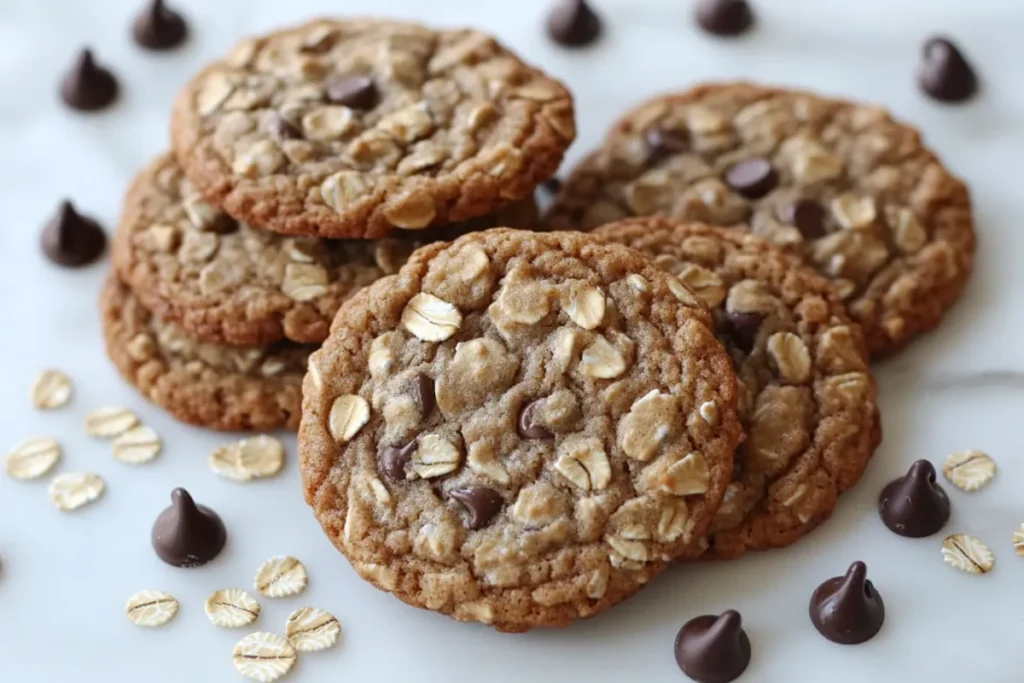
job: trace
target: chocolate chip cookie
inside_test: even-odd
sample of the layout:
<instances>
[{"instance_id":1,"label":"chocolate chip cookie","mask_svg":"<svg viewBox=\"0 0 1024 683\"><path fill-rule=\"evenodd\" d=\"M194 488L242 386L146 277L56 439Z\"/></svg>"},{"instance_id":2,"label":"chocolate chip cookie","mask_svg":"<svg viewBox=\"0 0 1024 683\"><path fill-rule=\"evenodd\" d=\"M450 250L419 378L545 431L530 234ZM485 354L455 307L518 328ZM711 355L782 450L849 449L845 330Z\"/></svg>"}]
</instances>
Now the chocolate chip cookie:
<instances>
[{"instance_id":1,"label":"chocolate chip cookie","mask_svg":"<svg viewBox=\"0 0 1024 683\"><path fill-rule=\"evenodd\" d=\"M584 160L566 182L549 215L553 228L590 228L629 216L663 215L721 225L748 225L751 231L800 256L833 281L854 319L862 325L871 355L880 357L903 348L915 335L934 329L964 288L972 268L975 240L968 191L924 145L918 132L879 108L820 97L814 94L739 83L700 86L684 93L655 98L628 114L613 127L602 147Z\"/></svg>"},{"instance_id":2,"label":"chocolate chip cookie","mask_svg":"<svg viewBox=\"0 0 1024 683\"><path fill-rule=\"evenodd\" d=\"M183 422L220 430L268 430L282 427L294 430L298 427L301 405L301 385L311 348L288 342L262 347L236 347L197 342L189 337L177 326L160 320L149 312L126 286L111 274L103 290L100 303L108 355L123 376L149 399Z\"/></svg>"},{"instance_id":3,"label":"chocolate chip cookie","mask_svg":"<svg viewBox=\"0 0 1024 683\"><path fill-rule=\"evenodd\" d=\"M114 261L120 275L142 302L162 319L179 325L190 335L210 342L243 345L263 345L286 339L303 343L322 343L340 303L355 290L397 270L417 246L439 239L450 239L467 232L496 226L531 227L537 224L537 207L532 197L514 203L492 214L460 223L377 240L326 240L308 237L288 237L240 223L206 203L184 175L173 155L164 153L139 172L126 194L125 207L114 245Z\"/></svg>"},{"instance_id":4,"label":"chocolate chip cookie","mask_svg":"<svg viewBox=\"0 0 1024 683\"><path fill-rule=\"evenodd\" d=\"M417 230L485 215L509 203L529 196L537 185L553 175L575 134L572 98L563 85L524 63L490 36L474 30L433 30L418 25L384 20L323 20L241 42L228 56L204 69L177 97L172 118L173 147L190 180L209 201L236 217L283 233L336 238L379 238L395 230Z\"/></svg>"},{"instance_id":5,"label":"chocolate chip cookie","mask_svg":"<svg viewBox=\"0 0 1024 683\"><path fill-rule=\"evenodd\" d=\"M719 337L731 356L739 380L739 412L747 437L736 453L733 478L711 528L710 555L730 559L748 550L787 547L829 517L840 494L858 481L881 437L875 382L868 368L868 356L861 332L850 320L830 283L798 259L741 230L711 227L658 217L626 220L599 228L594 234L635 248L684 282L713 310Z\"/></svg>"},{"instance_id":6,"label":"chocolate chip cookie","mask_svg":"<svg viewBox=\"0 0 1024 683\"><path fill-rule=\"evenodd\" d=\"M514 633L542 626L560 626L597 613L632 595L676 557L696 555L731 477L733 452L742 435L735 411L736 383L727 354L715 338L710 315L689 289L634 251L578 233L540 233L495 229L424 247L399 272L362 290L342 306L329 339L312 357L305 384L299 451L306 496L328 535L362 577L411 604Z\"/></svg>"}]
</instances>

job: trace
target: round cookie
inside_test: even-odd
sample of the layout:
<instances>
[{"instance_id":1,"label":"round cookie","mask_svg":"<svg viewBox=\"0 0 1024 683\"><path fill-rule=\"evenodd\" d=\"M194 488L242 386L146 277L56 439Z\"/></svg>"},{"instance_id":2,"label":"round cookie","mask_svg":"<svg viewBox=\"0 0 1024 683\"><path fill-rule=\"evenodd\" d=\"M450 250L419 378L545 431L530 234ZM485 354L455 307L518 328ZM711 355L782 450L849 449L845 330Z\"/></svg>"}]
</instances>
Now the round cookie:
<instances>
[{"instance_id":1,"label":"round cookie","mask_svg":"<svg viewBox=\"0 0 1024 683\"><path fill-rule=\"evenodd\" d=\"M306 495L326 533L362 577L411 604L513 633L543 626L560 626L597 613L632 595L676 557L696 555L731 477L733 452L742 435L735 411L736 381L727 355L714 336L710 315L689 290L634 251L578 233L541 233L496 229L421 248L398 274L375 283L345 303L324 346L312 356L305 384L299 453Z\"/></svg>"},{"instance_id":2,"label":"round cookie","mask_svg":"<svg viewBox=\"0 0 1024 683\"><path fill-rule=\"evenodd\" d=\"M549 215L552 227L589 229L630 216L662 215L720 225L748 225L752 232L804 258L833 281L854 319L862 325L869 350L875 358L901 350L914 336L933 329L964 289L972 268L975 240L968 191L925 146L917 130L896 121L880 108L824 98L810 93L738 83L699 86L684 93L656 98L631 111L612 128L602 147L580 163L567 180Z\"/></svg>"},{"instance_id":3,"label":"round cookie","mask_svg":"<svg viewBox=\"0 0 1024 683\"><path fill-rule=\"evenodd\" d=\"M794 257L741 230L711 227L664 218L639 218L608 224L593 234L636 248L688 285L713 311L719 338L730 354L739 380L739 412L747 437L736 453L732 480L711 529L709 556L735 558L747 550L787 547L829 517L840 494L858 481L882 436L875 385L861 331L849 318L830 283Z\"/></svg>"},{"instance_id":4,"label":"round cookie","mask_svg":"<svg viewBox=\"0 0 1024 683\"><path fill-rule=\"evenodd\" d=\"M342 238L379 238L395 230L416 230L482 216L529 195L556 171L575 131L572 97L563 85L525 64L492 37L474 30L434 30L413 24L371 19L341 21L323 19L240 43L227 57L206 67L177 97L172 117L172 146L187 175L208 200L237 218L287 234Z\"/></svg>"},{"instance_id":5,"label":"round cookie","mask_svg":"<svg viewBox=\"0 0 1024 683\"><path fill-rule=\"evenodd\" d=\"M450 239L465 232L497 226L531 227L537 224L537 207L532 197L511 204L492 214L460 223L378 240L331 240L285 236L241 224L205 202L189 182L171 153L158 156L136 176L126 195L124 213L113 245L113 260L123 281L161 319L178 324L191 336L210 342L249 346L269 344L284 339L305 343L320 343L327 337L330 322L342 302L355 290L399 269L414 249L430 241Z\"/></svg>"},{"instance_id":6,"label":"round cookie","mask_svg":"<svg viewBox=\"0 0 1024 683\"><path fill-rule=\"evenodd\" d=\"M242 348L197 342L185 335L182 330L153 316L115 276L110 276L104 287L100 301L107 353L124 378L136 387L150 400L183 422L224 431L287 429L297 430L301 409L301 386L311 348L287 342L265 347Z\"/></svg>"}]
</instances>

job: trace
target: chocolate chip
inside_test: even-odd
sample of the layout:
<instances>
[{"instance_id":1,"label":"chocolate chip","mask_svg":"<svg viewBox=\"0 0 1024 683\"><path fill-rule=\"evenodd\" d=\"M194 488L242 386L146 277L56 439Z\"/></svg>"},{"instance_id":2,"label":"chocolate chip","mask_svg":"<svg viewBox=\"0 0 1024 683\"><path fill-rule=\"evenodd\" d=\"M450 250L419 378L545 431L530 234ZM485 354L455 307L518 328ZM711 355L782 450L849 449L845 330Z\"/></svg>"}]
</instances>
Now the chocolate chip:
<instances>
[{"instance_id":1,"label":"chocolate chip","mask_svg":"<svg viewBox=\"0 0 1024 683\"><path fill-rule=\"evenodd\" d=\"M750 29L753 24L753 14L749 5L745 0L698 0L695 10L695 17L699 26L709 33L720 36L735 36L743 33Z\"/></svg>"},{"instance_id":2,"label":"chocolate chip","mask_svg":"<svg viewBox=\"0 0 1024 683\"><path fill-rule=\"evenodd\" d=\"M556 177L551 177L541 185L545 191L552 195L558 194L562 187L562 181Z\"/></svg>"},{"instance_id":3,"label":"chocolate chip","mask_svg":"<svg viewBox=\"0 0 1024 683\"><path fill-rule=\"evenodd\" d=\"M498 492L488 487L468 487L453 490L449 493L450 497L465 507L470 516L468 524L470 529L477 530L487 525L502 508L504 501Z\"/></svg>"},{"instance_id":4,"label":"chocolate chip","mask_svg":"<svg viewBox=\"0 0 1024 683\"><path fill-rule=\"evenodd\" d=\"M978 79L973 69L953 42L947 38L935 37L927 41L924 47L918 73L918 82L921 89L934 99L944 102L962 102L974 96L978 88Z\"/></svg>"},{"instance_id":5,"label":"chocolate chip","mask_svg":"<svg viewBox=\"0 0 1024 683\"><path fill-rule=\"evenodd\" d=\"M730 167L726 172L725 181L734 191L749 199L759 199L767 194L777 185L777 174L768 160L758 157L754 157L739 162Z\"/></svg>"},{"instance_id":6,"label":"chocolate chip","mask_svg":"<svg viewBox=\"0 0 1024 683\"><path fill-rule=\"evenodd\" d=\"M884 487L879 498L879 512L884 523L893 532L906 537L919 538L929 536L943 528L950 516L950 502L947 495L938 483L934 466L928 460L917 460L910 468L907 474L894 480Z\"/></svg>"},{"instance_id":7,"label":"chocolate chip","mask_svg":"<svg viewBox=\"0 0 1024 683\"><path fill-rule=\"evenodd\" d=\"M294 139L299 139L303 137L302 131L284 116L278 113L273 113L266 123L266 128L270 135L279 141Z\"/></svg>"},{"instance_id":8,"label":"chocolate chip","mask_svg":"<svg viewBox=\"0 0 1024 683\"><path fill-rule=\"evenodd\" d=\"M844 576L834 577L822 583L814 592L810 600L809 611L810 618L816 629L828 640L842 644L857 644L865 642L878 633L884 621L885 611L882 599L871 581L867 580L867 569L864 562L853 562Z\"/></svg>"},{"instance_id":9,"label":"chocolate chip","mask_svg":"<svg viewBox=\"0 0 1024 683\"><path fill-rule=\"evenodd\" d=\"M758 331L764 319L764 315L753 312L730 312L726 311L721 316L718 327L719 334L727 338L737 349L749 354L753 349Z\"/></svg>"},{"instance_id":10,"label":"chocolate chip","mask_svg":"<svg viewBox=\"0 0 1024 683\"><path fill-rule=\"evenodd\" d=\"M520 437L524 439L550 439L554 436L553 432L539 423L535 414L541 400L539 398L524 405L520 411L517 426L517 430Z\"/></svg>"},{"instance_id":11,"label":"chocolate chip","mask_svg":"<svg viewBox=\"0 0 1024 683\"><path fill-rule=\"evenodd\" d=\"M380 456L378 464L379 469L387 478L397 482L404 481L407 477L405 469L417 447L417 443L415 439L404 446L393 446L384 449Z\"/></svg>"},{"instance_id":12,"label":"chocolate chip","mask_svg":"<svg viewBox=\"0 0 1024 683\"><path fill-rule=\"evenodd\" d=\"M694 618L682 626L675 640L675 655L677 663L686 675L701 683L727 683L739 677L748 666L751 654L751 647L749 639L742 627L740 614L732 609L719 616L707 615Z\"/></svg>"},{"instance_id":13,"label":"chocolate chip","mask_svg":"<svg viewBox=\"0 0 1024 683\"><path fill-rule=\"evenodd\" d=\"M797 228L806 239L816 239L824 236L828 232L826 224L828 214L824 207L817 201L809 199L800 199L785 206L782 211L780 217L785 222Z\"/></svg>"},{"instance_id":14,"label":"chocolate chip","mask_svg":"<svg viewBox=\"0 0 1024 683\"><path fill-rule=\"evenodd\" d=\"M69 107L82 111L96 111L111 105L117 98L119 88L118 83L112 72L96 63L90 50L82 49L71 68L65 75L61 84L60 93L63 100Z\"/></svg>"},{"instance_id":15,"label":"chocolate chip","mask_svg":"<svg viewBox=\"0 0 1024 683\"><path fill-rule=\"evenodd\" d=\"M734 450L734 461L732 477L732 481L737 481L742 478L746 470L748 458L748 442L744 441Z\"/></svg>"},{"instance_id":16,"label":"chocolate chip","mask_svg":"<svg viewBox=\"0 0 1024 683\"><path fill-rule=\"evenodd\" d=\"M226 540L226 529L220 517L211 509L202 505L196 505L187 491L182 488L175 488L171 495L172 504L159 515L152 529L152 545L157 554L164 562L177 567L198 567L214 559L224 547Z\"/></svg>"},{"instance_id":17,"label":"chocolate chip","mask_svg":"<svg viewBox=\"0 0 1024 683\"><path fill-rule=\"evenodd\" d=\"M96 221L77 212L69 200L61 203L57 213L44 227L41 237L42 250L49 260L56 264L67 267L80 267L92 263L102 255L106 246L106 234Z\"/></svg>"},{"instance_id":18,"label":"chocolate chip","mask_svg":"<svg viewBox=\"0 0 1024 683\"><path fill-rule=\"evenodd\" d=\"M363 75L353 75L330 80L325 87L328 100L333 103L359 110L368 110L374 108L379 101L379 92L371 77Z\"/></svg>"},{"instance_id":19,"label":"chocolate chip","mask_svg":"<svg viewBox=\"0 0 1024 683\"><path fill-rule=\"evenodd\" d=\"M160 51L173 49L184 43L188 35L188 26L181 14L167 7L162 0L152 0L147 7L140 12L133 23L132 31L135 42L140 46L147 49Z\"/></svg>"},{"instance_id":20,"label":"chocolate chip","mask_svg":"<svg viewBox=\"0 0 1024 683\"><path fill-rule=\"evenodd\" d=\"M600 18L585 0L560 0L551 11L547 20L547 30L549 35L556 43L568 47L582 47L593 43L600 36L602 28Z\"/></svg>"},{"instance_id":21,"label":"chocolate chip","mask_svg":"<svg viewBox=\"0 0 1024 683\"><path fill-rule=\"evenodd\" d=\"M650 160L655 161L669 157L684 151L688 148L688 140L685 134L675 131L659 128L653 128L647 131L645 138L648 147Z\"/></svg>"},{"instance_id":22,"label":"chocolate chip","mask_svg":"<svg viewBox=\"0 0 1024 683\"><path fill-rule=\"evenodd\" d=\"M434 381L428 376L420 372L413 380L413 397L420 411L421 418L425 419L430 416L434 409L436 404L435 389Z\"/></svg>"}]
</instances>

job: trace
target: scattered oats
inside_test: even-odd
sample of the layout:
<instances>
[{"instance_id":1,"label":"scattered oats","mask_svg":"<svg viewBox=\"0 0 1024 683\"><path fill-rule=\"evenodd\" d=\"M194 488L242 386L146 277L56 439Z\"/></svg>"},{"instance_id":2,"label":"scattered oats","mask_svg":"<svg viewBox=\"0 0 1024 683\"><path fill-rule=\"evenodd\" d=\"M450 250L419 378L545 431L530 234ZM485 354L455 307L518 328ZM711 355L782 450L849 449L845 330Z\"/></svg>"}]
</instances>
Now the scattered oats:
<instances>
[{"instance_id":1,"label":"scattered oats","mask_svg":"<svg viewBox=\"0 0 1024 683\"><path fill-rule=\"evenodd\" d=\"M245 637L235 645L233 652L233 662L237 671L245 677L260 683L271 683L279 679L293 667L297 658L297 653L291 644L284 638L275 634L263 632L255 632Z\"/></svg>"},{"instance_id":2,"label":"scattered oats","mask_svg":"<svg viewBox=\"0 0 1024 683\"><path fill-rule=\"evenodd\" d=\"M32 480L40 477L52 470L59 460L61 455L61 447L57 441L49 437L36 437L21 442L8 452L5 461L5 471L12 478L22 480Z\"/></svg>"},{"instance_id":3,"label":"scattered oats","mask_svg":"<svg viewBox=\"0 0 1024 683\"><path fill-rule=\"evenodd\" d=\"M419 293L412 298L402 312L401 319L403 326L411 333L421 340L431 342L440 342L448 339L458 330L462 322L462 316L455 306L435 296L425 293Z\"/></svg>"},{"instance_id":4,"label":"scattered oats","mask_svg":"<svg viewBox=\"0 0 1024 683\"><path fill-rule=\"evenodd\" d=\"M31 399L34 406L39 409L53 409L65 406L70 400L72 393L72 386L70 378L59 370L47 369L38 376L31 389Z\"/></svg>"},{"instance_id":5,"label":"scattered oats","mask_svg":"<svg viewBox=\"0 0 1024 683\"><path fill-rule=\"evenodd\" d=\"M955 534L946 537L942 543L942 553L944 561L955 568L970 574L986 574L993 568L995 558L990 548L977 538L964 534Z\"/></svg>"},{"instance_id":6,"label":"scattered oats","mask_svg":"<svg viewBox=\"0 0 1024 683\"><path fill-rule=\"evenodd\" d=\"M1024 557L1024 524L1022 524L1020 528L1014 532L1012 538L1015 551L1018 555Z\"/></svg>"},{"instance_id":7,"label":"scattered oats","mask_svg":"<svg viewBox=\"0 0 1024 683\"><path fill-rule=\"evenodd\" d=\"M99 498L105 490L105 482L99 475L92 473L65 473L54 478L49 487L49 495L52 503L61 511L73 511Z\"/></svg>"},{"instance_id":8,"label":"scattered oats","mask_svg":"<svg viewBox=\"0 0 1024 683\"><path fill-rule=\"evenodd\" d=\"M332 614L318 608L304 607L294 611L288 618L286 625L286 636L297 651L305 653L321 651L333 647L338 641L341 631L340 623Z\"/></svg>"},{"instance_id":9,"label":"scattered oats","mask_svg":"<svg viewBox=\"0 0 1024 683\"><path fill-rule=\"evenodd\" d=\"M165 625L177 615L179 610L179 604L176 598L165 592L154 590L144 590L135 594L128 599L125 609L127 618L138 626L147 627L157 627Z\"/></svg>"},{"instance_id":10,"label":"scattered oats","mask_svg":"<svg viewBox=\"0 0 1024 683\"><path fill-rule=\"evenodd\" d=\"M944 475L949 481L962 490L970 492L981 488L991 481L996 472L996 465L990 456L983 452L975 450L967 450L951 454L946 460L942 468Z\"/></svg>"},{"instance_id":11,"label":"scattered oats","mask_svg":"<svg viewBox=\"0 0 1024 683\"><path fill-rule=\"evenodd\" d=\"M563 307L571 320L583 329L592 330L599 326L604 317L606 308L605 297L602 291L596 287L588 286L570 293L564 297Z\"/></svg>"},{"instance_id":12,"label":"scattered oats","mask_svg":"<svg viewBox=\"0 0 1024 683\"><path fill-rule=\"evenodd\" d=\"M329 417L329 431L338 443L345 443L355 437L369 419L370 413L370 407L366 400L359 396L350 394L341 396L334 400Z\"/></svg>"},{"instance_id":13,"label":"scattered oats","mask_svg":"<svg viewBox=\"0 0 1024 683\"><path fill-rule=\"evenodd\" d=\"M242 482L273 476L280 472L284 464L285 448L281 441L269 435L259 435L219 447L210 455L209 465L214 472L229 479Z\"/></svg>"},{"instance_id":14,"label":"scattered oats","mask_svg":"<svg viewBox=\"0 0 1024 683\"><path fill-rule=\"evenodd\" d=\"M211 622L216 626L224 628L236 628L250 625L258 618L261 608L256 599L241 589L227 589L216 591L206 600L205 611Z\"/></svg>"},{"instance_id":15,"label":"scattered oats","mask_svg":"<svg viewBox=\"0 0 1024 683\"><path fill-rule=\"evenodd\" d=\"M151 461L160 453L162 446L160 438L152 428L144 425L139 425L125 432L114 439L112 446L113 457L120 462L133 465L143 464Z\"/></svg>"},{"instance_id":16,"label":"scattered oats","mask_svg":"<svg viewBox=\"0 0 1024 683\"><path fill-rule=\"evenodd\" d=\"M308 575L305 566L296 558L289 556L275 556L264 562L258 570L255 579L255 587L258 592L266 597L279 598L292 596L300 593L307 587Z\"/></svg>"},{"instance_id":17,"label":"scattered oats","mask_svg":"<svg viewBox=\"0 0 1024 683\"><path fill-rule=\"evenodd\" d=\"M118 407L104 406L89 413L85 418L85 430L88 435L103 438L112 438L120 435L139 424L139 419L134 413L127 409Z\"/></svg>"}]
</instances>

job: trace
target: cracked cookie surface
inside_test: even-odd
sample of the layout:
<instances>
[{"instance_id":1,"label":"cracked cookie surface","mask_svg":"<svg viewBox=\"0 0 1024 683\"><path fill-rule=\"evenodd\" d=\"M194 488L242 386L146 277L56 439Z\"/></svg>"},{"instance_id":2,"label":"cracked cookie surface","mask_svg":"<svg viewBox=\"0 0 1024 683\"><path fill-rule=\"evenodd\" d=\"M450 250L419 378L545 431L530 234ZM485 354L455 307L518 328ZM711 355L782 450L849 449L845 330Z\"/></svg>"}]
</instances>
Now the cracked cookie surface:
<instances>
[{"instance_id":1,"label":"cracked cookie surface","mask_svg":"<svg viewBox=\"0 0 1024 683\"><path fill-rule=\"evenodd\" d=\"M399 272L366 288L344 304L322 349L310 357L298 449L306 495L326 533L362 577L409 603L511 632L560 625L598 613L633 594L676 557L696 555L731 477L733 452L742 435L735 411L736 380L724 349L715 339L710 314L691 291L636 252L577 233L541 233L496 229L421 248Z\"/></svg>"},{"instance_id":2,"label":"cracked cookie surface","mask_svg":"<svg viewBox=\"0 0 1024 683\"><path fill-rule=\"evenodd\" d=\"M736 452L732 479L710 531L709 557L734 558L751 548L760 550L788 546L829 518L840 494L858 482L881 437L876 385L861 332L849 318L830 283L798 259L741 230L713 227L657 217L630 219L600 227L594 234L639 250L688 285L712 309L719 338L731 356L740 383L738 409L747 439Z\"/></svg>"},{"instance_id":3,"label":"cracked cookie surface","mask_svg":"<svg viewBox=\"0 0 1024 683\"><path fill-rule=\"evenodd\" d=\"M417 230L482 216L530 195L537 185L553 175L575 134L572 98L563 85L524 63L492 37L471 29L433 30L414 24L369 19L345 21L324 19L241 42L228 56L204 69L177 97L172 118L172 147L191 181L212 202L236 218L284 233L335 238L378 238L394 231Z\"/></svg>"},{"instance_id":4,"label":"cracked cookie surface","mask_svg":"<svg viewBox=\"0 0 1024 683\"><path fill-rule=\"evenodd\" d=\"M150 313L126 286L111 274L103 288L100 303L107 353L124 378L152 402L186 423L225 431L286 429L297 430L301 408L301 385L311 348L288 342L262 347L233 347L195 341L177 326L162 321Z\"/></svg>"},{"instance_id":5,"label":"cracked cookie surface","mask_svg":"<svg viewBox=\"0 0 1024 683\"><path fill-rule=\"evenodd\" d=\"M425 243L489 227L530 227L537 224L537 209L532 197L513 203L492 214L461 223L375 240L325 240L317 238L284 236L238 222L206 203L183 174L173 155L163 153L139 173L127 192L124 211L114 242L113 259L121 277L148 308L163 320L179 324L189 335L209 342L254 346L286 339L302 343L321 343L327 336L330 322L342 302L357 289L398 270L415 248Z\"/></svg>"},{"instance_id":6,"label":"cracked cookie surface","mask_svg":"<svg viewBox=\"0 0 1024 683\"><path fill-rule=\"evenodd\" d=\"M935 328L966 285L973 263L975 240L968 190L924 145L917 129L896 121L881 108L821 97L811 93L738 83L702 85L683 93L656 98L631 111L612 128L601 148L583 160L570 174L547 219L555 229L588 228L632 216L661 215L725 226L745 225L756 234L800 256L832 281L854 319L862 326L873 357L897 352L917 335Z\"/></svg>"}]
</instances>

